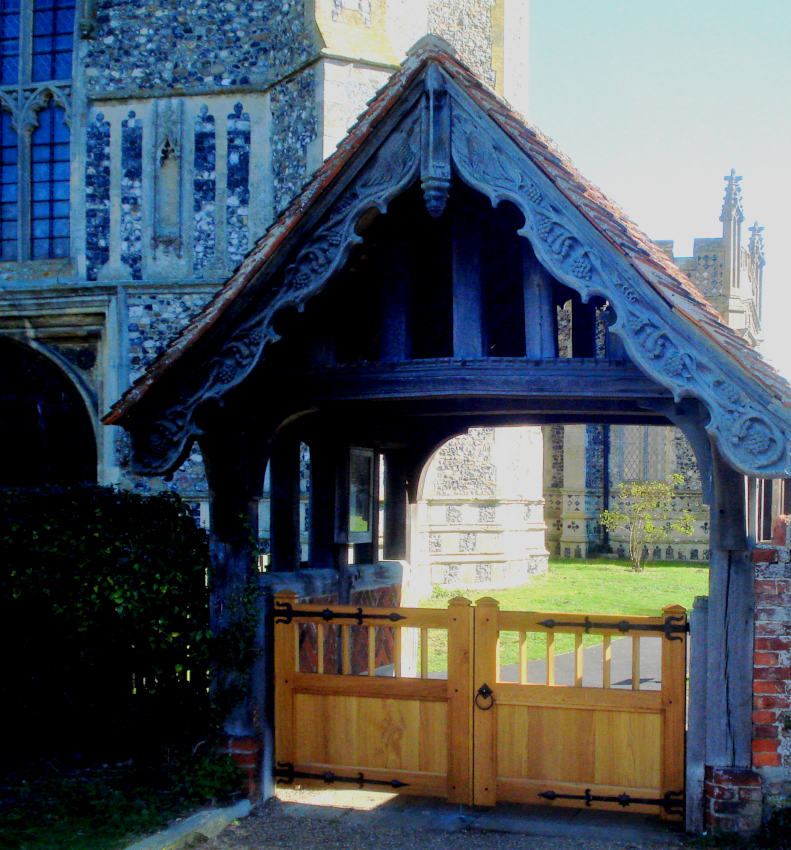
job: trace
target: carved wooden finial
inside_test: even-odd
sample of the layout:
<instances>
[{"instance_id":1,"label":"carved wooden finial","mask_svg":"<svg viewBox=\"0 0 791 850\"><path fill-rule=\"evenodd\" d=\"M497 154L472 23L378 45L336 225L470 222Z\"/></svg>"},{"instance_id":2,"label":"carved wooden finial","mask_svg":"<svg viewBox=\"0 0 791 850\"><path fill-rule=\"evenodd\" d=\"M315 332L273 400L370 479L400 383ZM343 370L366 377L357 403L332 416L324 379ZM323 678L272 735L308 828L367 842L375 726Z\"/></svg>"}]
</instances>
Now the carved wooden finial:
<instances>
[{"instance_id":1,"label":"carved wooden finial","mask_svg":"<svg viewBox=\"0 0 791 850\"><path fill-rule=\"evenodd\" d=\"M451 185L450 120L450 105L443 75L435 64L430 64L427 70L424 83L425 87L422 132L421 159L421 183L428 212L433 217L439 217L445 209Z\"/></svg>"}]
</instances>

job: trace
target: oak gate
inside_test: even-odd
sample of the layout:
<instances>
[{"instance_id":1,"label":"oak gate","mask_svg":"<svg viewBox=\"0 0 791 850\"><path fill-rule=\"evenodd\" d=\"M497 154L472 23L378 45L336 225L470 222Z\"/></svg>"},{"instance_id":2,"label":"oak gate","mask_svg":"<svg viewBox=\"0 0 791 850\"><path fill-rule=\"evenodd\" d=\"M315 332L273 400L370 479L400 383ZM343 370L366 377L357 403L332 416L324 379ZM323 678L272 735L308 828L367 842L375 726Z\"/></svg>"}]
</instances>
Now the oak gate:
<instances>
[{"instance_id":1,"label":"oak gate","mask_svg":"<svg viewBox=\"0 0 791 850\"><path fill-rule=\"evenodd\" d=\"M275 667L276 777L279 784L370 788L441 797L461 804L492 805L501 801L649 812L677 820L683 815L687 612L679 606L667 607L661 617L615 616L501 611L495 599L452 599L447 609L369 608L299 604L292 593L280 593L275 600ZM640 662L641 636L661 638L661 688L641 689ZM611 682L612 637L631 636L631 678L626 689ZM601 683L594 688L583 681L586 634L601 637ZM556 679L555 644L568 634L573 642L572 682L561 685ZM542 685L530 681L529 645L534 640L545 641ZM446 655L446 671L431 670Z\"/></svg>"}]
</instances>

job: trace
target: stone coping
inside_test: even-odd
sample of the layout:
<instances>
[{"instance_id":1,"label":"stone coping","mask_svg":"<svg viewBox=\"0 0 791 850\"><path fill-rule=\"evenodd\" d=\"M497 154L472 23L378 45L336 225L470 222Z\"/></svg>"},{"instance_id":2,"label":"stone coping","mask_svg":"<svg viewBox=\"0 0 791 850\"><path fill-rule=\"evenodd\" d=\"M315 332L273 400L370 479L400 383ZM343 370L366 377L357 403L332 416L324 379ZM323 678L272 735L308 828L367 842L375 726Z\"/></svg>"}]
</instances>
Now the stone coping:
<instances>
[{"instance_id":1,"label":"stone coping","mask_svg":"<svg viewBox=\"0 0 791 850\"><path fill-rule=\"evenodd\" d=\"M220 809L213 808L204 810L147 838L128 846L125 850L177 850L191 846L200 841L217 836L234 821L247 815L251 807L250 800L244 800L232 806Z\"/></svg>"}]
</instances>

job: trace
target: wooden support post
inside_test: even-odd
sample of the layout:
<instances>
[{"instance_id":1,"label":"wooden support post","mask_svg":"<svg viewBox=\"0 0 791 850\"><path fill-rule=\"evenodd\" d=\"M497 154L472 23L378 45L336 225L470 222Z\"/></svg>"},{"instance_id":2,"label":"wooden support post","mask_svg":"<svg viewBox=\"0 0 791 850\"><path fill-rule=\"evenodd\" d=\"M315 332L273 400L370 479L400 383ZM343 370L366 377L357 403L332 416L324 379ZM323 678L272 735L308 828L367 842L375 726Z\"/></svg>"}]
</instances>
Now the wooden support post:
<instances>
[{"instance_id":1,"label":"wooden support post","mask_svg":"<svg viewBox=\"0 0 791 850\"><path fill-rule=\"evenodd\" d=\"M497 645L499 638L499 626L498 622L499 604L495 599L485 597L477 601L474 615L475 643L473 689L473 721L476 757L474 776L474 798L476 805L496 805L497 752L497 680L499 676L497 661ZM491 696L485 697L477 694L484 684L494 691ZM489 710L485 709L491 700L494 704Z\"/></svg>"},{"instance_id":2,"label":"wooden support post","mask_svg":"<svg viewBox=\"0 0 791 850\"><path fill-rule=\"evenodd\" d=\"M259 617L259 625L254 638L255 661L249 669L240 669L232 664L215 666L212 672L212 685L216 693L238 693L243 695L228 711L222 722L222 732L231 738L254 738L262 747L262 771L257 778L263 797L272 794L271 774L265 767L271 763L273 725L272 718L271 655L267 650L270 636L262 610L247 591L256 577L253 552L254 542L258 535L258 501L262 494L267 438L266 432L253 438L243 434L231 434L226 437L206 434L200 444L204 460L211 498L211 536L210 541L211 571L210 624L215 635L233 632L240 622L252 614ZM249 609L250 604L257 604L254 612Z\"/></svg>"},{"instance_id":3,"label":"wooden support post","mask_svg":"<svg viewBox=\"0 0 791 850\"><path fill-rule=\"evenodd\" d=\"M686 742L686 804L685 827L689 834L699 834L705 829L704 812L704 788L705 780L707 711L706 706L706 674L708 655L708 597L700 596L695 599L690 617L690 654L688 724L689 732Z\"/></svg>"},{"instance_id":4,"label":"wooden support post","mask_svg":"<svg viewBox=\"0 0 791 850\"><path fill-rule=\"evenodd\" d=\"M684 791L685 758L683 748L673 746L670 742L683 742L685 730L686 688L686 634L672 635L673 640L662 638L661 680L662 684L662 751L661 796L670 793L677 794ZM663 618L677 618L671 622L685 620L686 611L682 606L674 605L663 608ZM670 815L662 809L662 817L675 819L678 815Z\"/></svg>"},{"instance_id":5,"label":"wooden support post","mask_svg":"<svg viewBox=\"0 0 791 850\"><path fill-rule=\"evenodd\" d=\"M549 359L557 356L557 346L551 277L537 259L528 241L524 239L523 249L525 334L526 358L531 359Z\"/></svg>"},{"instance_id":6,"label":"wooden support post","mask_svg":"<svg viewBox=\"0 0 791 850\"><path fill-rule=\"evenodd\" d=\"M452 258L453 287L452 291L453 307L453 355L458 358L481 358L483 354L482 292L480 231L467 211L461 210L454 204L453 213Z\"/></svg>"},{"instance_id":7,"label":"wooden support post","mask_svg":"<svg viewBox=\"0 0 791 850\"><path fill-rule=\"evenodd\" d=\"M335 540L338 462L339 452L338 447L329 441L317 440L310 442L311 458L311 482L309 538L309 567L313 569L338 569L340 561L340 550Z\"/></svg>"},{"instance_id":8,"label":"wooden support post","mask_svg":"<svg viewBox=\"0 0 791 850\"><path fill-rule=\"evenodd\" d=\"M395 452L387 452L384 461L384 536L383 556L385 560L408 560L407 521L407 467L402 456Z\"/></svg>"},{"instance_id":9,"label":"wooden support post","mask_svg":"<svg viewBox=\"0 0 791 850\"><path fill-rule=\"evenodd\" d=\"M383 255L380 270L381 282L379 359L386 362L394 362L408 360L410 353L410 342L408 318L411 314L411 258L406 240L396 238L383 246Z\"/></svg>"},{"instance_id":10,"label":"wooden support post","mask_svg":"<svg viewBox=\"0 0 791 850\"><path fill-rule=\"evenodd\" d=\"M746 530L745 477L728 466L713 445L713 469L714 497L711 513L711 541L708 645L711 649L708 660L706 765L718 767L751 767L751 727L753 652L753 579L754 571L747 545Z\"/></svg>"},{"instance_id":11,"label":"wooden support post","mask_svg":"<svg viewBox=\"0 0 791 850\"><path fill-rule=\"evenodd\" d=\"M472 664L471 651L472 645L473 611L469 600L462 597L455 597L448 604L451 620L448 629L448 672L449 696L447 725L448 731L448 784L447 793L449 802L472 806L473 800L472 772L473 743L471 709L472 697Z\"/></svg>"},{"instance_id":12,"label":"wooden support post","mask_svg":"<svg viewBox=\"0 0 791 850\"><path fill-rule=\"evenodd\" d=\"M271 492L270 513L271 571L293 571L299 569L301 561L300 530L300 442L292 437L284 436L276 439L273 446L270 462L270 482Z\"/></svg>"}]
</instances>

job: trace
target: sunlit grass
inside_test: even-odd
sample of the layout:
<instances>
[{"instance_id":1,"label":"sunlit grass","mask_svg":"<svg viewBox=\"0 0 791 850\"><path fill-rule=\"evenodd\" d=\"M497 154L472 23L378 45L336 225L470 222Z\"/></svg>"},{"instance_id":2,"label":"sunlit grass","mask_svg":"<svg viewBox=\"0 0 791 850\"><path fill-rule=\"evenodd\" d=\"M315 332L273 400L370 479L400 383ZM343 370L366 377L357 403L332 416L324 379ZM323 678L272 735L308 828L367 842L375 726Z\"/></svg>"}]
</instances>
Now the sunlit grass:
<instances>
[{"instance_id":1,"label":"sunlit grass","mask_svg":"<svg viewBox=\"0 0 791 850\"><path fill-rule=\"evenodd\" d=\"M690 610L695 597L708 593L708 568L699 564L668 562L650 562L642 573L631 572L628 561L605 562L559 561L551 561L547 574L535 577L523 586L493 591L436 587L432 595L419 603L421 607L445 607L450 599L456 596L464 596L474 602L483 597L495 597L503 610L651 616L660 616L664 607L676 604ZM433 672L447 669L447 647L446 632L441 632L433 639L429 647L429 669ZM518 634L506 631L501 638L501 662L507 666L518 662ZM547 636L543 633L527 633L526 640L528 661L545 658ZM574 650L574 635L557 634L554 651L558 654ZM586 635L583 640L584 647L601 643L601 635Z\"/></svg>"}]
</instances>

